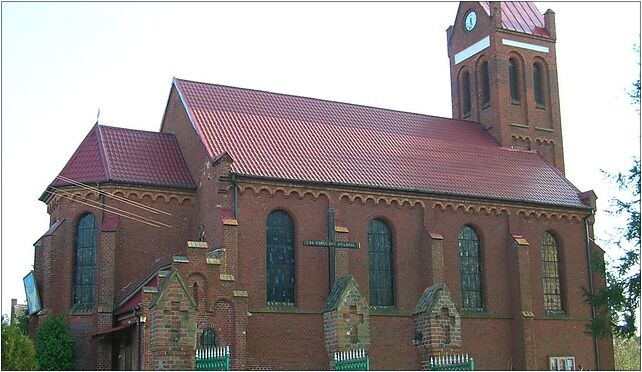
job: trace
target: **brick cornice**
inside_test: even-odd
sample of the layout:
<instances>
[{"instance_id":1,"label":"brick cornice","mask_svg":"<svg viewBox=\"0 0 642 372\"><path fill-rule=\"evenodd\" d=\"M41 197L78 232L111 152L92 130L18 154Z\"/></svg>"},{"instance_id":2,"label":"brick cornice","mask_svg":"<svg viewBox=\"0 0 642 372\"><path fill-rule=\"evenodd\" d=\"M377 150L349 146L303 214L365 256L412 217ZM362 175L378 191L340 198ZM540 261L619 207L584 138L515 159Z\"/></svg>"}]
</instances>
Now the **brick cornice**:
<instances>
[{"instance_id":1,"label":"brick cornice","mask_svg":"<svg viewBox=\"0 0 642 372\"><path fill-rule=\"evenodd\" d=\"M114 185L107 185L100 187L100 191L112 194L118 197L123 197L128 199L133 196L140 202L146 196L155 201L161 198L167 205L173 198L180 206L189 201L194 206L195 198L195 193L192 191L187 191L175 189L167 189L141 186L121 185L116 184ZM75 186L60 187L60 191L52 191L47 201L48 213L50 213L62 200L71 201L83 199L88 199L94 201L100 201L100 195L97 190L88 189Z\"/></svg>"},{"instance_id":2,"label":"brick cornice","mask_svg":"<svg viewBox=\"0 0 642 372\"><path fill-rule=\"evenodd\" d=\"M244 178L238 181L238 186L241 194L251 191L256 195L265 190L271 197L281 191L286 198L298 197L300 200L309 195L315 200L322 196L331 199L330 193L339 193L339 199L346 200L350 203L365 203L371 201L376 204L383 201L387 205L395 205L399 208L406 206L412 207L416 206L438 208L442 210L461 211L466 214L470 213L490 215L515 214L528 219L565 221L579 223L585 216L590 214L589 210L584 211L579 209L521 203L506 201L483 199L472 197L420 195L404 191L395 193L374 189L321 185L317 187L307 184L300 184L263 179L254 179Z\"/></svg>"}]
</instances>

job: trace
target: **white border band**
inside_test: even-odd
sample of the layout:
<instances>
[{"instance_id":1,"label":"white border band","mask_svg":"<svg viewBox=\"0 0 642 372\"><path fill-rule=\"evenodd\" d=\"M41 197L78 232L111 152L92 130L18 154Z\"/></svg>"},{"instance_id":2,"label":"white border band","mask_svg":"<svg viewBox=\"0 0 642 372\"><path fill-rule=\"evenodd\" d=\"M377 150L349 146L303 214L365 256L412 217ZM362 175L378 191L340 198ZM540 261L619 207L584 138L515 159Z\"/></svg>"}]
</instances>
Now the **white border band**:
<instances>
[{"instance_id":1,"label":"white border band","mask_svg":"<svg viewBox=\"0 0 642 372\"><path fill-rule=\"evenodd\" d=\"M547 47L533 44L521 42L513 40L507 39L502 39L502 44L510 46L512 46L525 49L537 51L545 53L549 53L549 48Z\"/></svg>"},{"instance_id":2,"label":"white border band","mask_svg":"<svg viewBox=\"0 0 642 372\"><path fill-rule=\"evenodd\" d=\"M454 59L455 65L463 61L490 46L490 39L488 35L486 37L468 47L461 51L455 54Z\"/></svg>"}]
</instances>

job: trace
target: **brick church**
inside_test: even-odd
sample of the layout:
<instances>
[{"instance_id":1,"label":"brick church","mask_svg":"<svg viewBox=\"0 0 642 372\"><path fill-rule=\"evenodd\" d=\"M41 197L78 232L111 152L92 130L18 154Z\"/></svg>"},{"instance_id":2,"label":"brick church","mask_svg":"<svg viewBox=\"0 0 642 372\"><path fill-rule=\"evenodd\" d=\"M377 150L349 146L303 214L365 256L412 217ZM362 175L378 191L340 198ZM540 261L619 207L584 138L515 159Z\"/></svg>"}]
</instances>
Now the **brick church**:
<instances>
[{"instance_id":1,"label":"brick church","mask_svg":"<svg viewBox=\"0 0 642 372\"><path fill-rule=\"evenodd\" d=\"M31 315L31 333L46 317L62 315L68 319L76 344L76 369L195 369L196 351L209 347L227 347L231 369L334 369L334 353L357 350L367 355L371 370L430 369L430 358L466 354L474 360L474 369L614 369L612 339L592 339L584 331L593 314L581 291L602 287L605 280L589 270L591 256L604 253L592 240L596 194L576 189L565 176L556 61L555 14L550 10L542 14L532 2L462 2L446 36L450 64L453 119L178 79L173 79L159 133L96 124L40 198L50 215L51 226L35 244L34 276L42 307Z\"/></svg>"}]
</instances>

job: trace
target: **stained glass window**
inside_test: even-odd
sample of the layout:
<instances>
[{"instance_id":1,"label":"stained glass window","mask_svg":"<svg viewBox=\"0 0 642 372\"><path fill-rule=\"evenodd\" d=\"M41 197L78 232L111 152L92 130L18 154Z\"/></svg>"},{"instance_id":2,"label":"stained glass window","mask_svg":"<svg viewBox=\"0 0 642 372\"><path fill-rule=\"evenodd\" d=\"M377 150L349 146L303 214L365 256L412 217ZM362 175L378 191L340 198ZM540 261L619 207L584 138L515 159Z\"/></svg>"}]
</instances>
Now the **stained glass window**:
<instances>
[{"instance_id":1,"label":"stained glass window","mask_svg":"<svg viewBox=\"0 0 642 372\"><path fill-rule=\"evenodd\" d=\"M511 98L513 103L521 103L521 97L519 84L518 71L518 66L516 61L514 58L510 58L508 62L509 81Z\"/></svg>"},{"instance_id":2,"label":"stained glass window","mask_svg":"<svg viewBox=\"0 0 642 372\"><path fill-rule=\"evenodd\" d=\"M393 279L392 258L392 239L391 232L386 223L377 219L373 219L368 226L368 243L369 277L370 305L375 306L394 306L394 301Z\"/></svg>"},{"instance_id":3,"label":"stained glass window","mask_svg":"<svg viewBox=\"0 0 642 372\"><path fill-rule=\"evenodd\" d=\"M294 227L293 222L288 213L278 210L271 213L268 217L266 231L266 244L267 248L266 257L266 264L267 302L274 304L294 304L295 282L294 234Z\"/></svg>"},{"instance_id":4,"label":"stained glass window","mask_svg":"<svg viewBox=\"0 0 642 372\"><path fill-rule=\"evenodd\" d=\"M557 241L550 233L546 232L542 236L540 242L542 253L542 270L544 302L545 308L547 312L563 312L560 279L559 246Z\"/></svg>"},{"instance_id":5,"label":"stained glass window","mask_svg":"<svg viewBox=\"0 0 642 372\"><path fill-rule=\"evenodd\" d=\"M77 307L91 307L94 302L95 269L97 245L97 234L96 221L93 214L85 214L78 222L76 231L75 244L74 274L73 297L72 304Z\"/></svg>"},{"instance_id":6,"label":"stained glass window","mask_svg":"<svg viewBox=\"0 0 642 372\"><path fill-rule=\"evenodd\" d=\"M462 296L462 309L467 310L483 311L482 278L481 255L480 241L477 233L472 227L464 225L459 232L459 247L460 269Z\"/></svg>"}]
</instances>

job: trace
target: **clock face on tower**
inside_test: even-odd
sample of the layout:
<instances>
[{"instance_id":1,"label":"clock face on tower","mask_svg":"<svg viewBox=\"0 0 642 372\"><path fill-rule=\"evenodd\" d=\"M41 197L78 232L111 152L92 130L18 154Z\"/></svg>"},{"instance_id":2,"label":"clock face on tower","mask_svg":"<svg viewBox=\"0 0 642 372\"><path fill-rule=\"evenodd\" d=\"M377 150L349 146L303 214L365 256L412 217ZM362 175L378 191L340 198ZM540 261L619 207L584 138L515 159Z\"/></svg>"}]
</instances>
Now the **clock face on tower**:
<instances>
[{"instance_id":1,"label":"clock face on tower","mask_svg":"<svg viewBox=\"0 0 642 372\"><path fill-rule=\"evenodd\" d=\"M472 31L476 24L477 18L475 11L471 11L466 14L464 26L466 31Z\"/></svg>"}]
</instances>

